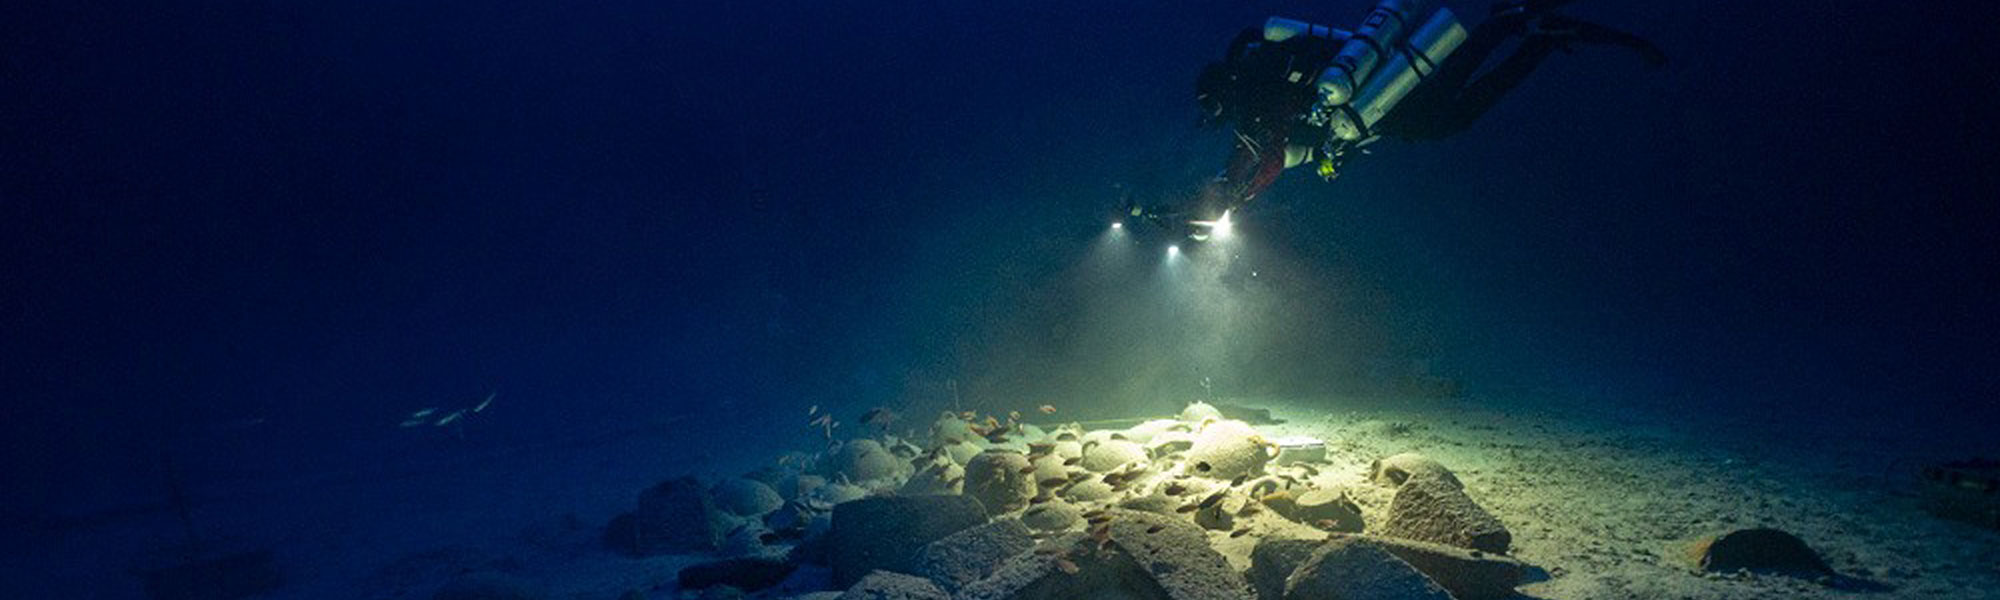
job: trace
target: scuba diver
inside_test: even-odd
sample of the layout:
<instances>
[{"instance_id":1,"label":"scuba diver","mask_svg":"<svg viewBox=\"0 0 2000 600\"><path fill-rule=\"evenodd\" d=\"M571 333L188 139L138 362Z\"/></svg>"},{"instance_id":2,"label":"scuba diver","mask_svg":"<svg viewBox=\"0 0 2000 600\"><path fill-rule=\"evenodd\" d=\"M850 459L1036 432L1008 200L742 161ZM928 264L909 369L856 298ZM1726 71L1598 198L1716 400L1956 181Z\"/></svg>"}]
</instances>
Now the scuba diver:
<instances>
[{"instance_id":1,"label":"scuba diver","mask_svg":"<svg viewBox=\"0 0 2000 600\"><path fill-rule=\"evenodd\" d=\"M1237 138L1227 167L1204 187L1191 206L1149 211L1134 205L1129 214L1176 228L1187 223L1189 236L1199 240L1273 183L1285 169L1311 163L1323 179L1333 180L1347 159L1383 136L1409 140L1436 140L1464 131L1551 54L1584 44L1629 48L1651 67L1663 66L1667 58L1657 46L1631 34L1554 13L1570 0L1506 0L1491 6L1489 16L1468 32L1449 8L1435 7L1435 0L1380 0L1353 32L1273 16L1261 27L1247 28L1232 41L1222 61L1205 66L1196 81L1196 93L1205 126L1231 125ZM1519 38L1511 53L1492 61L1505 42Z\"/></svg>"}]
</instances>

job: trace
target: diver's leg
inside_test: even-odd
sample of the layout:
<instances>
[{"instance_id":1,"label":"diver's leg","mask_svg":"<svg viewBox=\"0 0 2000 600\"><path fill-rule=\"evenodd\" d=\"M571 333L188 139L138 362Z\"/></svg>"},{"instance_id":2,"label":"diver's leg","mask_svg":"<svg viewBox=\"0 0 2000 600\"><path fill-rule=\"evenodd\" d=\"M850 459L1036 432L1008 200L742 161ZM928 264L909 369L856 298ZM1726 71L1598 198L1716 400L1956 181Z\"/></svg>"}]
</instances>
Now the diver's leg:
<instances>
[{"instance_id":1,"label":"diver's leg","mask_svg":"<svg viewBox=\"0 0 2000 600\"><path fill-rule=\"evenodd\" d=\"M1423 123L1407 122L1403 124L1412 133L1422 138L1433 139L1448 137L1467 129L1503 97L1522 82L1549 55L1560 47L1560 43L1547 38L1531 37L1493 68L1463 87L1441 88L1433 91L1440 93L1421 115Z\"/></svg>"},{"instance_id":2,"label":"diver's leg","mask_svg":"<svg viewBox=\"0 0 2000 600\"><path fill-rule=\"evenodd\" d=\"M1563 42L1620 46L1636 51L1649 67L1658 68L1668 61L1664 51L1650 42L1633 34L1598 24L1558 15L1548 15L1533 24L1534 35L1548 36Z\"/></svg>"}]
</instances>

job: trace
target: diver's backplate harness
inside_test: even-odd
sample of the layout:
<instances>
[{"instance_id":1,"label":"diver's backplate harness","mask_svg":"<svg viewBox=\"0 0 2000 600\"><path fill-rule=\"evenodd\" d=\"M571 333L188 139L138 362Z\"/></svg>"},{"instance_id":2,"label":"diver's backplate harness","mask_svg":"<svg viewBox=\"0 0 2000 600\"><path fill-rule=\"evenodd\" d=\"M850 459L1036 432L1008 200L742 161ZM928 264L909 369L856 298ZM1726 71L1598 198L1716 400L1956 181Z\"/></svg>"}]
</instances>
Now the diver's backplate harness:
<instances>
[{"instance_id":1,"label":"diver's backplate harness","mask_svg":"<svg viewBox=\"0 0 2000 600\"><path fill-rule=\"evenodd\" d=\"M1311 86L1317 100L1303 119L1302 128L1288 153L1287 167L1315 158L1319 176L1331 180L1351 149L1367 145L1379 137L1373 128L1385 117L1468 38L1468 31L1450 10L1436 5L1435 0L1380 0L1352 32L1280 17L1268 18L1263 28L1263 40L1277 44L1306 35L1340 47L1329 64L1314 74L1296 71L1286 74L1288 83Z\"/></svg>"}]
</instances>

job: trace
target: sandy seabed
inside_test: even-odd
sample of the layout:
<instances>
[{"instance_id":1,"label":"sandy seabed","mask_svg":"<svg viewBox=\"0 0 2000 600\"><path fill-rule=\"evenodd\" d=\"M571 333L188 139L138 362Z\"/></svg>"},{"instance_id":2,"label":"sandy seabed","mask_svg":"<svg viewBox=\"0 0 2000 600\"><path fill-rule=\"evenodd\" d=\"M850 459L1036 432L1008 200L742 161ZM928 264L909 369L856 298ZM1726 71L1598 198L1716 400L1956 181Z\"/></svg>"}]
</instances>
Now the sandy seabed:
<instances>
[{"instance_id":1,"label":"sandy seabed","mask_svg":"<svg viewBox=\"0 0 2000 600\"><path fill-rule=\"evenodd\" d=\"M1542 568L1550 576L1518 588L1524 597L1554 600L1625 598L2000 598L2000 532L1933 517L1918 509L1913 458L1933 456L1921 431L1883 431L1862 422L1804 430L1781 415L1674 417L1594 406L1510 405L1479 400L1342 399L1236 399L1232 403L1267 408L1282 423L1257 426L1266 437L1308 435L1326 440L1329 478L1361 484L1376 458L1418 451L1453 469L1471 496L1513 531L1513 557ZM258 483L211 494L196 515L211 531L273 549L287 582L269 598L426 598L456 573L498 569L548 588L550 598L610 600L631 589L651 590L649 598L675 598L674 576L681 567L711 557L670 555L636 560L602 546L602 525L654 481L681 474L723 477L745 473L810 440L796 415L767 415L708 423L671 419L657 429L589 443L555 443L496 454L416 457L372 471ZM75 532L44 553L9 561L0 581L17 598L143 598L130 571L175 537L177 526L169 517ZM1683 550L1699 536L1759 526L1783 529L1803 538L1840 574L1876 585L1874 591L1855 591L1782 576L1694 573ZM1214 546L1241 569L1255 537L1216 537ZM1386 502L1357 498L1372 523Z\"/></svg>"}]
</instances>

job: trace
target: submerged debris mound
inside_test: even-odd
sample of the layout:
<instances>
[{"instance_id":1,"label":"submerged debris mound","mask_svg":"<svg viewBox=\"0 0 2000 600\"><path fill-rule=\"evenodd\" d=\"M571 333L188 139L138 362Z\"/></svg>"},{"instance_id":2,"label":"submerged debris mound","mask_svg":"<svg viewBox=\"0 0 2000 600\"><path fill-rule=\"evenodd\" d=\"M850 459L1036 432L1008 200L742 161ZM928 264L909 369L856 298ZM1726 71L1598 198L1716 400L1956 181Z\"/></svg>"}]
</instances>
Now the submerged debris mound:
<instances>
[{"instance_id":1,"label":"submerged debris mound","mask_svg":"<svg viewBox=\"0 0 2000 600\"><path fill-rule=\"evenodd\" d=\"M1769 528L1749 528L1701 538L1689 546L1688 555L1693 567L1698 571L1719 572L1751 571L1811 578L1835 575L1834 571L1803 540L1785 531Z\"/></svg>"},{"instance_id":2,"label":"submerged debris mound","mask_svg":"<svg viewBox=\"0 0 2000 600\"><path fill-rule=\"evenodd\" d=\"M1453 600L1452 596L1434 581L1372 540L1356 537L1345 537L1331 540L1314 549L1308 559L1287 577L1282 598L1286 600Z\"/></svg>"},{"instance_id":3,"label":"submerged debris mound","mask_svg":"<svg viewBox=\"0 0 2000 600\"><path fill-rule=\"evenodd\" d=\"M827 413L812 411L814 440L824 450L789 454L770 466L707 486L692 478L669 480L642 493L639 509L621 516L606 530L606 542L627 554L718 553L722 556L680 572L681 588L708 596L759 594L784 580L786 594L827 586L813 598L1034 600L1099 597L1186 600L1345 598L1506 598L1530 568L1505 556L1512 534L1472 499L1452 471L1422 455L1400 454L1365 463L1365 457L1328 456L1337 445L1309 436L1282 437L1301 450L1277 462L1281 445L1215 406L1195 402L1174 418L1123 420L1114 428L1022 423L1020 414L944 413L929 425L929 439L898 438L880 421L862 439L836 439Z\"/></svg>"},{"instance_id":4,"label":"submerged debris mound","mask_svg":"<svg viewBox=\"0 0 2000 600\"><path fill-rule=\"evenodd\" d=\"M906 573L915 571L914 557L922 546L987 521L986 509L975 499L967 496L932 495L924 496L866 498L840 504L833 510L830 543L834 581L842 586L849 585L877 569Z\"/></svg>"}]
</instances>

